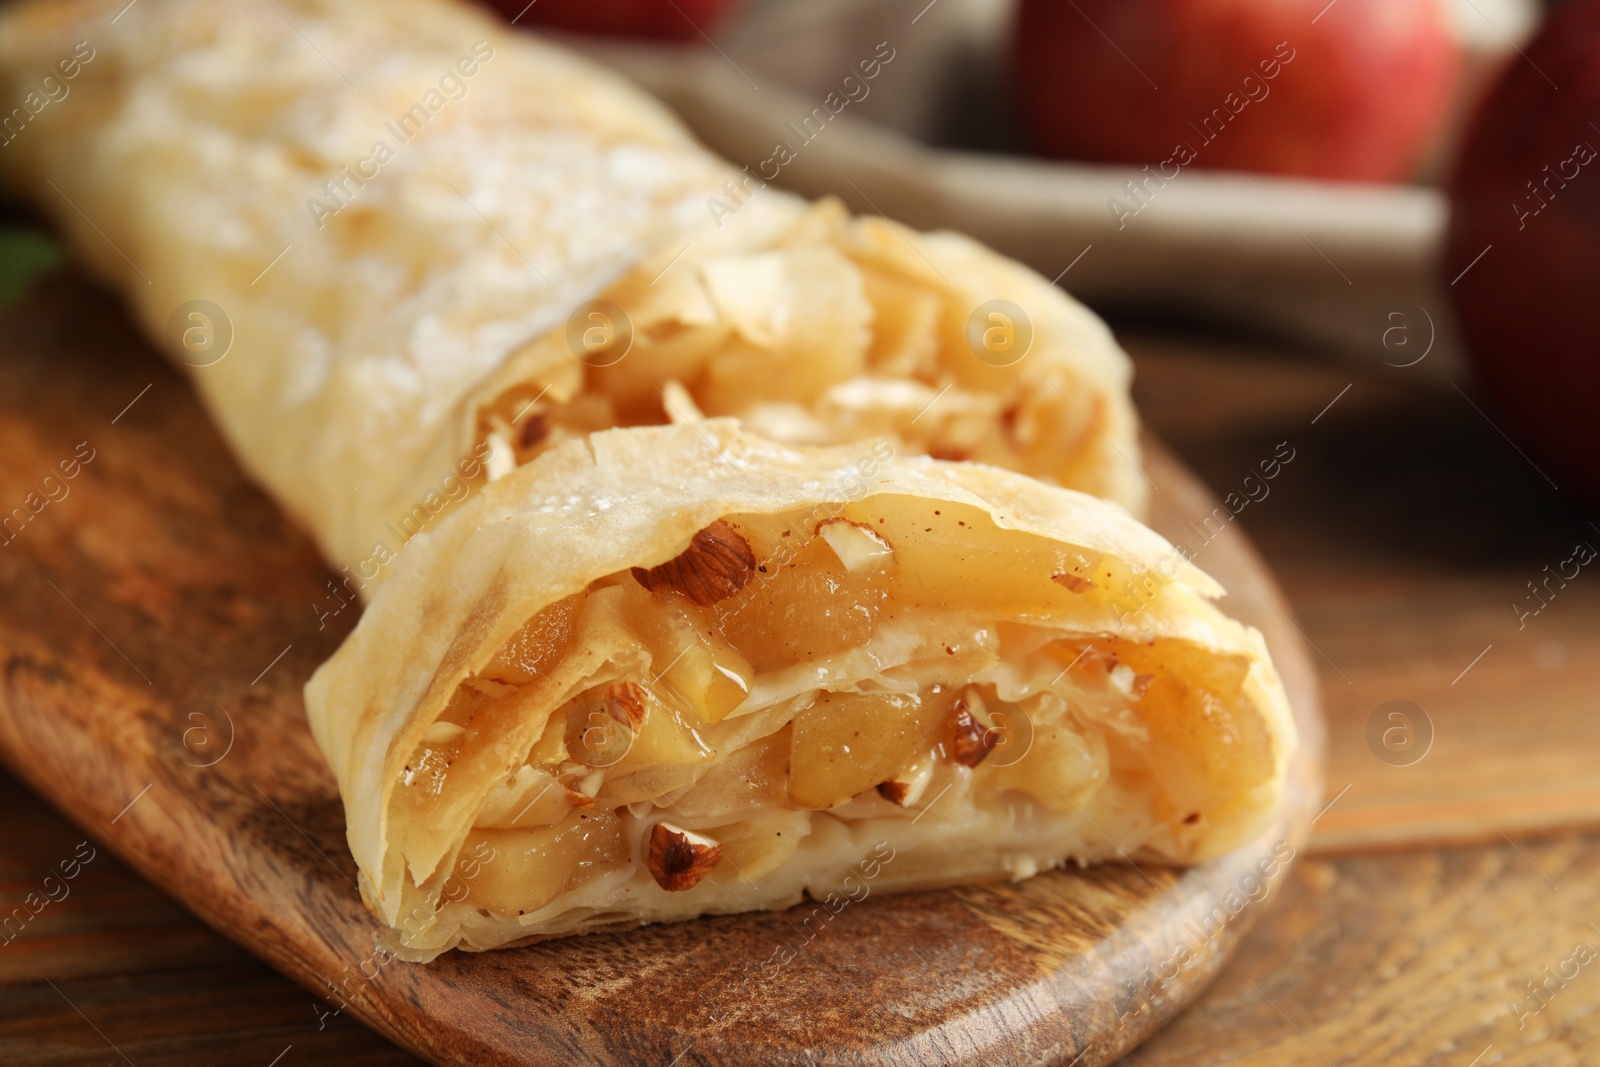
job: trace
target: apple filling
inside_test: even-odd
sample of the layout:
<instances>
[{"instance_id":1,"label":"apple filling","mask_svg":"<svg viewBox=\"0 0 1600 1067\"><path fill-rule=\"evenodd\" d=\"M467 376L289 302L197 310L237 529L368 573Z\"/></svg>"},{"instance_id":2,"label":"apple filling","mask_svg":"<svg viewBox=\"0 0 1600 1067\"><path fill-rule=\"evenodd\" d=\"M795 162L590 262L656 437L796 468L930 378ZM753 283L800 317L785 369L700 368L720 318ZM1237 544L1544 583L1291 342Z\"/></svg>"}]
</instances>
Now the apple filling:
<instances>
[{"instance_id":1,"label":"apple filling","mask_svg":"<svg viewBox=\"0 0 1600 1067\"><path fill-rule=\"evenodd\" d=\"M1159 589L1160 576L1042 538L997 528L985 512L963 504L887 495L805 513L728 515L700 530L675 558L611 574L538 612L461 686L407 763L393 801L412 816L390 824L435 825L443 812L465 813L466 839L417 885L438 909L453 903L537 929L554 919L677 918L818 892L880 840L899 850L888 885L910 888L1035 869L1155 846L1177 856L1186 837L1238 817L1245 797L1274 774L1273 745L1243 683L1251 663L1170 637L1140 642L1114 635L1110 600L1129 583ZM943 840L961 840L972 856L951 855Z\"/></svg>"},{"instance_id":2,"label":"apple filling","mask_svg":"<svg viewBox=\"0 0 1600 1067\"><path fill-rule=\"evenodd\" d=\"M1137 451L1120 354L1098 322L1041 280L949 236L919 238L916 248L881 220L850 220L836 203L824 203L774 246L760 251L692 250L666 272L653 262L619 280L595 309L528 346L492 389L476 425L491 477L528 461L559 442L606 428L736 416L750 430L777 442L812 445L883 439L906 452L998 465L1116 500L1138 512L1143 486L1109 444L1117 440L1127 455ZM979 306L996 292L1010 292L1029 308L985 317ZM958 288L933 264L936 259L968 286Z\"/></svg>"}]
</instances>

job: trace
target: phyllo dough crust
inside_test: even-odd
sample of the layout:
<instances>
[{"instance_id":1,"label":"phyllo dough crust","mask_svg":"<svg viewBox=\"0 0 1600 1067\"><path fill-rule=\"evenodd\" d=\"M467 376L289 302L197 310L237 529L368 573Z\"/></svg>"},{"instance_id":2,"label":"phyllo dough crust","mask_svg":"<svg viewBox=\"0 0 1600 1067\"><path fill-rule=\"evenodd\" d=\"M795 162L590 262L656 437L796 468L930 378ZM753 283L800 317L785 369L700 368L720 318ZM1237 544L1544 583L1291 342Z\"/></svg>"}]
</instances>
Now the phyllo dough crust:
<instances>
[{"instance_id":1,"label":"phyllo dough crust","mask_svg":"<svg viewBox=\"0 0 1600 1067\"><path fill-rule=\"evenodd\" d=\"M312 727L339 780L364 897L412 958L647 922L782 906L837 891L870 859L879 891L1024 876L1056 865L1128 857L1188 864L1242 844L1276 806L1295 735L1283 692L1260 636L1212 607L1218 586L1116 506L991 467L892 457L888 448L794 449L743 433L730 419L698 424L608 431L561 445L495 482L415 543L349 639L306 688Z\"/></svg>"},{"instance_id":2,"label":"phyllo dough crust","mask_svg":"<svg viewBox=\"0 0 1600 1067\"><path fill-rule=\"evenodd\" d=\"M901 450L994 463L1117 500L1138 514L1144 498L1127 362L1098 318L1030 271L954 234L924 235L748 183L744 172L707 152L660 104L616 75L459 2L398 0L29 0L0 12L0 85L9 100L40 101L14 113L0 157L0 177L57 221L82 260L127 297L150 336L187 369L241 462L306 526L362 593L386 577L398 550L479 486L563 439L614 426L732 415L778 441L827 444L889 437ZM746 190L737 212L724 213L730 183ZM38 89L46 77L68 95L48 103Z\"/></svg>"}]
</instances>

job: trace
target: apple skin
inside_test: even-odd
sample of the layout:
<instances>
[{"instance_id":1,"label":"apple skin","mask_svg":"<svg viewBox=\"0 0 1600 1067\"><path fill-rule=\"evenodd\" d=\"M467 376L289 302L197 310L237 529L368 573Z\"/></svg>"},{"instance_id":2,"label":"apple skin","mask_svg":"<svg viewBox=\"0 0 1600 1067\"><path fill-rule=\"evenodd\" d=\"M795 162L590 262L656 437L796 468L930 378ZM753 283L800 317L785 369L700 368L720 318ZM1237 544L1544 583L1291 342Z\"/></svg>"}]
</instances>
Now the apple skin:
<instances>
[{"instance_id":1,"label":"apple skin","mask_svg":"<svg viewBox=\"0 0 1600 1067\"><path fill-rule=\"evenodd\" d=\"M702 40L701 33L712 34L740 0L539 0L530 7L527 0L490 0L508 19L517 18L516 24L588 33L662 40L687 41Z\"/></svg>"},{"instance_id":2,"label":"apple skin","mask_svg":"<svg viewBox=\"0 0 1600 1067\"><path fill-rule=\"evenodd\" d=\"M1024 133L1032 148L1046 156L1142 165L1167 160L1181 142L1196 149L1195 166L1347 180L1396 181L1410 178L1445 121L1463 61L1438 0L1315 0L1021 0L1014 38L1014 88ZM1245 77L1253 76L1252 100L1209 142L1194 128L1232 93L1246 100ZM1272 80L1264 80L1262 63L1292 55Z\"/></svg>"},{"instance_id":3,"label":"apple skin","mask_svg":"<svg viewBox=\"0 0 1600 1067\"><path fill-rule=\"evenodd\" d=\"M1507 434L1560 483L1573 483L1600 502L1600 157L1600 0L1576 0L1557 9L1522 57L1512 56L1471 122L1450 183L1451 210L1442 275L1460 319L1468 349L1484 388Z\"/></svg>"}]
</instances>

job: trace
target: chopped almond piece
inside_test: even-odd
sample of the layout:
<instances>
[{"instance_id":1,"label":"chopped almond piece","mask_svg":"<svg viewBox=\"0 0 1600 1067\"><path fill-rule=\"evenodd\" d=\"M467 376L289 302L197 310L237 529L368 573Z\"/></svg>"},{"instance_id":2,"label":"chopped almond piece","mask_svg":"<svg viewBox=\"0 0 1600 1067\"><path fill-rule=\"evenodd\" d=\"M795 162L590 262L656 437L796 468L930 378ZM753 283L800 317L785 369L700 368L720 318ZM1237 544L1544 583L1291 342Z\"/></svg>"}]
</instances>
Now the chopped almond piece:
<instances>
[{"instance_id":1,"label":"chopped almond piece","mask_svg":"<svg viewBox=\"0 0 1600 1067\"><path fill-rule=\"evenodd\" d=\"M909 807L917 804L924 794L933 776L935 765L931 758L922 761L893 778L879 784L876 789L882 797L901 807Z\"/></svg>"},{"instance_id":2,"label":"chopped almond piece","mask_svg":"<svg viewBox=\"0 0 1600 1067\"><path fill-rule=\"evenodd\" d=\"M1117 664L1109 670L1109 681L1113 689L1121 694L1134 700L1142 699L1154 679L1154 675L1137 673L1127 664Z\"/></svg>"},{"instance_id":3,"label":"chopped almond piece","mask_svg":"<svg viewBox=\"0 0 1600 1067\"><path fill-rule=\"evenodd\" d=\"M534 449L549 437L550 429L548 413L544 411L538 411L528 416L520 427L518 435L518 444L521 450L526 451Z\"/></svg>"},{"instance_id":4,"label":"chopped almond piece","mask_svg":"<svg viewBox=\"0 0 1600 1067\"><path fill-rule=\"evenodd\" d=\"M587 810L594 808L594 800L593 796L563 785L563 794L571 807ZM581 779L577 784L581 787L583 783ZM598 791L598 785L595 790Z\"/></svg>"},{"instance_id":5,"label":"chopped almond piece","mask_svg":"<svg viewBox=\"0 0 1600 1067\"><path fill-rule=\"evenodd\" d=\"M631 570L634 578L647 589L653 590L664 587L678 591L700 606L710 605L734 595L748 583L756 571L756 560L748 542L726 522L717 520L695 534L688 548L677 557L648 570L636 567Z\"/></svg>"},{"instance_id":6,"label":"chopped almond piece","mask_svg":"<svg viewBox=\"0 0 1600 1067\"><path fill-rule=\"evenodd\" d=\"M643 688L635 682L626 681L613 684L606 690L604 702L607 713L618 722L625 722L636 728L643 723L645 717L647 695Z\"/></svg>"},{"instance_id":7,"label":"chopped almond piece","mask_svg":"<svg viewBox=\"0 0 1600 1067\"><path fill-rule=\"evenodd\" d=\"M717 865L721 857L721 847L714 839L665 823L658 823L652 829L649 843L648 862L650 873L659 886L671 893L693 888Z\"/></svg>"},{"instance_id":8,"label":"chopped almond piece","mask_svg":"<svg viewBox=\"0 0 1600 1067\"><path fill-rule=\"evenodd\" d=\"M493 433L486 440L489 451L485 462L486 476L489 482L495 481L514 470L517 465L516 457L508 436L502 433Z\"/></svg>"},{"instance_id":9,"label":"chopped almond piece","mask_svg":"<svg viewBox=\"0 0 1600 1067\"><path fill-rule=\"evenodd\" d=\"M601 691L598 699L584 699L567 718L565 745L572 758L590 767L609 767L624 758L632 746L645 717L648 697L644 689L635 682L616 682Z\"/></svg>"},{"instance_id":10,"label":"chopped almond piece","mask_svg":"<svg viewBox=\"0 0 1600 1067\"><path fill-rule=\"evenodd\" d=\"M988 720L986 705L981 696L975 689L968 688L952 707L954 719L954 736L951 754L956 763L969 767L977 767L1001 741L1001 735Z\"/></svg>"}]
</instances>

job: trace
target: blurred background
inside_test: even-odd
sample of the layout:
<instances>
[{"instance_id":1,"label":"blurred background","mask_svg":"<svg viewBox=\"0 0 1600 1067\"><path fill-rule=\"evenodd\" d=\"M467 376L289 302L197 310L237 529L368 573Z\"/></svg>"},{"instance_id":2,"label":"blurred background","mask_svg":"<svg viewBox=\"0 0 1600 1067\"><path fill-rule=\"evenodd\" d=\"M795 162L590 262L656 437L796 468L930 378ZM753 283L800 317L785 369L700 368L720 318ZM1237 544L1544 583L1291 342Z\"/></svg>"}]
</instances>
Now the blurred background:
<instances>
[{"instance_id":1,"label":"blurred background","mask_svg":"<svg viewBox=\"0 0 1600 1067\"><path fill-rule=\"evenodd\" d=\"M1099 246L1073 267L1069 289L1104 313L1160 312L1371 359L1385 314L1403 304L1433 306L1447 302L1438 274L1447 212L1442 192L1469 118L1506 59L1528 44L1544 15L1539 0L895 0L673 0L656 3L503 0L498 6L519 22L562 31L668 100L714 149L757 170L781 142L795 151L777 181L809 195L837 194L861 212L883 209L915 227L963 229L1054 277L1091 243ZM1452 318L1443 317L1429 370L1446 376L1458 367L1461 348ZM846 102L825 137L806 142L802 121L832 94ZM895 57L868 81L856 68L882 44ZM683 42L681 50L617 44L648 39Z\"/></svg>"}]
</instances>

